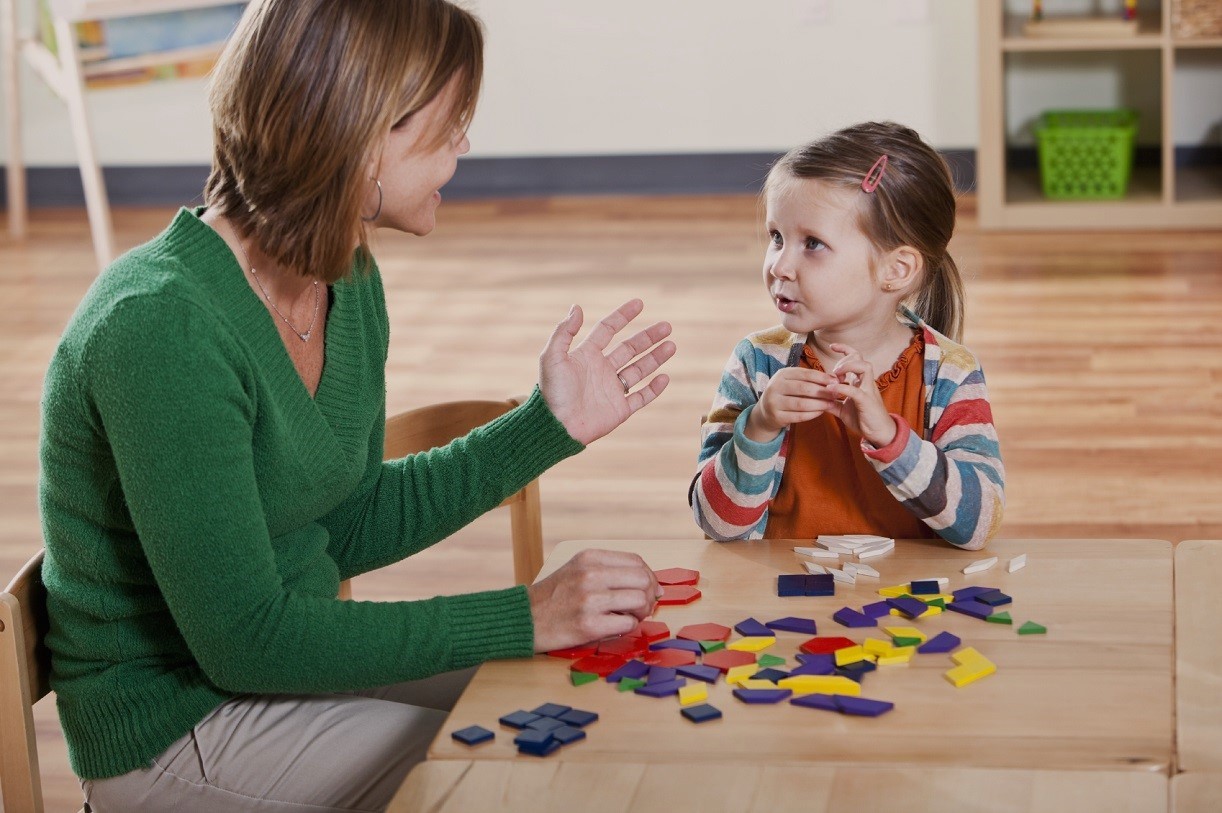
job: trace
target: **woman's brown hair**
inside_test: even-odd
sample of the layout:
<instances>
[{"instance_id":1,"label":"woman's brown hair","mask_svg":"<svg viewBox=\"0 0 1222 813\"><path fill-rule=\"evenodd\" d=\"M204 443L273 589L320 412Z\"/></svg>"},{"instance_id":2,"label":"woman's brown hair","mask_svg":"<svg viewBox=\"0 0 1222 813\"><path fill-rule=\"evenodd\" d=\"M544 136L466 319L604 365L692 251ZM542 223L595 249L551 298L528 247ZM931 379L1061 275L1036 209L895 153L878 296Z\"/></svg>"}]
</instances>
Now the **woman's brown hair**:
<instances>
[{"instance_id":1,"label":"woman's brown hair","mask_svg":"<svg viewBox=\"0 0 1222 813\"><path fill-rule=\"evenodd\" d=\"M787 178L815 179L856 190L862 197L859 226L880 254L905 245L918 250L924 259L924 273L907 303L930 326L956 341L961 341L964 307L964 292L960 273L947 248L955 226L956 204L950 171L944 159L920 138L913 129L891 122L868 122L845 128L811 143L793 149L773 165L765 185L765 195ZM876 189L869 193L862 192L862 181L881 155L887 155L886 168Z\"/></svg>"},{"instance_id":2,"label":"woman's brown hair","mask_svg":"<svg viewBox=\"0 0 1222 813\"><path fill-rule=\"evenodd\" d=\"M447 138L470 124L482 77L483 39L480 24L470 13L444 0L255 0L248 8L214 69L209 95L214 124L214 159L204 196L207 206L220 208L243 238L252 239L266 255L301 274L334 283L354 267L367 268L370 260L361 208L372 188L367 169L393 125L430 103L456 76L458 84L452 109L434 138Z\"/></svg>"}]
</instances>

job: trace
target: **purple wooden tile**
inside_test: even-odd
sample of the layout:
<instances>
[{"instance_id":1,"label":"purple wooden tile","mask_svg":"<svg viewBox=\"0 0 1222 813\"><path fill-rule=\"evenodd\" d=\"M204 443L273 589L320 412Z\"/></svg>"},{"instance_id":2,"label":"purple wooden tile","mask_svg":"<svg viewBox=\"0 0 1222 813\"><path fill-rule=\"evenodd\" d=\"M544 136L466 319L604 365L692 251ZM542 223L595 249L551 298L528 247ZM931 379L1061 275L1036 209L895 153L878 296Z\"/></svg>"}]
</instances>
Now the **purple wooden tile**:
<instances>
[{"instance_id":1,"label":"purple wooden tile","mask_svg":"<svg viewBox=\"0 0 1222 813\"><path fill-rule=\"evenodd\" d=\"M826 667L830 669L835 667L835 658L834 653L820 653L816 654L802 653L796 653L795 658L800 664L807 665L816 665L822 667Z\"/></svg>"},{"instance_id":2,"label":"purple wooden tile","mask_svg":"<svg viewBox=\"0 0 1222 813\"><path fill-rule=\"evenodd\" d=\"M999 590L995 589L975 596L974 600L990 606L998 606L1011 603L1012 599L1009 595L1005 594Z\"/></svg>"},{"instance_id":3,"label":"purple wooden tile","mask_svg":"<svg viewBox=\"0 0 1222 813\"><path fill-rule=\"evenodd\" d=\"M919 580L910 582L910 593L913 595L925 595L938 594L941 592L939 582L935 580Z\"/></svg>"},{"instance_id":4,"label":"purple wooden tile","mask_svg":"<svg viewBox=\"0 0 1222 813\"><path fill-rule=\"evenodd\" d=\"M653 651L668 649L682 650L692 652L699 655L703 652L699 642L682 639L669 639L650 644L649 649Z\"/></svg>"},{"instance_id":5,"label":"purple wooden tile","mask_svg":"<svg viewBox=\"0 0 1222 813\"><path fill-rule=\"evenodd\" d=\"M721 674L720 670L712 666L698 665L689 665L676 668L677 675L681 675L705 682L710 683L716 683Z\"/></svg>"},{"instance_id":6,"label":"purple wooden tile","mask_svg":"<svg viewBox=\"0 0 1222 813\"><path fill-rule=\"evenodd\" d=\"M773 668L765 668L752 675L752 679L767 680L774 683L791 675L788 672Z\"/></svg>"},{"instance_id":7,"label":"purple wooden tile","mask_svg":"<svg viewBox=\"0 0 1222 813\"><path fill-rule=\"evenodd\" d=\"M876 717L894 708L894 703L844 695L836 695L835 701L843 713L856 716L863 716Z\"/></svg>"},{"instance_id":8,"label":"purple wooden tile","mask_svg":"<svg viewBox=\"0 0 1222 813\"><path fill-rule=\"evenodd\" d=\"M793 691L789 689L753 689L737 688L733 690L734 696L743 702L751 704L772 704L777 703L791 696Z\"/></svg>"},{"instance_id":9,"label":"purple wooden tile","mask_svg":"<svg viewBox=\"0 0 1222 813\"><path fill-rule=\"evenodd\" d=\"M836 703L834 696L825 694L813 693L797 697L790 700L791 705L801 706L823 710L840 712L840 708Z\"/></svg>"},{"instance_id":10,"label":"purple wooden tile","mask_svg":"<svg viewBox=\"0 0 1222 813\"><path fill-rule=\"evenodd\" d=\"M992 608L975 600L958 600L951 603L946 606L947 610L967 615L981 620L986 619L992 614Z\"/></svg>"},{"instance_id":11,"label":"purple wooden tile","mask_svg":"<svg viewBox=\"0 0 1222 813\"><path fill-rule=\"evenodd\" d=\"M887 603L892 607L898 610L909 618L916 618L923 614L928 608L922 601L909 597L896 597L887 599Z\"/></svg>"},{"instance_id":12,"label":"purple wooden tile","mask_svg":"<svg viewBox=\"0 0 1222 813\"><path fill-rule=\"evenodd\" d=\"M817 629L815 620L795 617L787 617L765 623L771 630L792 632L809 635L817 635Z\"/></svg>"},{"instance_id":13,"label":"purple wooden tile","mask_svg":"<svg viewBox=\"0 0 1222 813\"><path fill-rule=\"evenodd\" d=\"M809 675L832 675L835 671L834 655L811 656L819 659L817 660L811 660L801 664L793 669L789 671L790 676Z\"/></svg>"},{"instance_id":14,"label":"purple wooden tile","mask_svg":"<svg viewBox=\"0 0 1222 813\"><path fill-rule=\"evenodd\" d=\"M654 697L662 697L677 694L679 689L686 684L686 679L682 678L677 678L669 682L647 684L634 690L636 694L644 695Z\"/></svg>"},{"instance_id":15,"label":"purple wooden tile","mask_svg":"<svg viewBox=\"0 0 1222 813\"><path fill-rule=\"evenodd\" d=\"M752 617L744 620L735 625L735 630L741 635L745 637L770 637L774 634L767 626Z\"/></svg>"},{"instance_id":16,"label":"purple wooden tile","mask_svg":"<svg viewBox=\"0 0 1222 813\"><path fill-rule=\"evenodd\" d=\"M917 651L922 654L943 653L949 652L959 646L961 642L959 638L951 633L946 631L942 631L919 646Z\"/></svg>"},{"instance_id":17,"label":"purple wooden tile","mask_svg":"<svg viewBox=\"0 0 1222 813\"><path fill-rule=\"evenodd\" d=\"M656 666L651 666L647 680L648 684L663 683L675 680L677 676L676 668Z\"/></svg>"},{"instance_id":18,"label":"purple wooden tile","mask_svg":"<svg viewBox=\"0 0 1222 813\"><path fill-rule=\"evenodd\" d=\"M625 678L635 679L639 679L645 676L649 671L650 667L641 661L637 660L630 660L607 676L606 682L616 683Z\"/></svg>"},{"instance_id":19,"label":"purple wooden tile","mask_svg":"<svg viewBox=\"0 0 1222 813\"><path fill-rule=\"evenodd\" d=\"M842 625L851 628L870 627L874 627L878 624L877 619L863 614L849 607L844 607L833 614L833 620Z\"/></svg>"},{"instance_id":20,"label":"purple wooden tile","mask_svg":"<svg viewBox=\"0 0 1222 813\"><path fill-rule=\"evenodd\" d=\"M891 608L885 600L864 605L861 611L864 615L874 618L884 617L888 615Z\"/></svg>"},{"instance_id":21,"label":"purple wooden tile","mask_svg":"<svg viewBox=\"0 0 1222 813\"><path fill-rule=\"evenodd\" d=\"M998 588L982 586L970 586L956 590L952 593L956 601L969 600L974 598L981 593L996 589Z\"/></svg>"}]
</instances>

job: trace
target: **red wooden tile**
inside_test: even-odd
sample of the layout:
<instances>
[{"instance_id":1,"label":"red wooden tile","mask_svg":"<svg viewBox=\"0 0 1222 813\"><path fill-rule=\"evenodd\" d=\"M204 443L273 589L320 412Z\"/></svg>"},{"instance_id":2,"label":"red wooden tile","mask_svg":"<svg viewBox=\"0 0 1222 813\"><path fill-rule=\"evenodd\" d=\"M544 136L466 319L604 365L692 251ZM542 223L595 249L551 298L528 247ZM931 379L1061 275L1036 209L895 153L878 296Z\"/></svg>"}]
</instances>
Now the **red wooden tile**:
<instances>
[{"instance_id":1,"label":"red wooden tile","mask_svg":"<svg viewBox=\"0 0 1222 813\"><path fill-rule=\"evenodd\" d=\"M755 663L756 657L755 653L723 649L705 654L703 658L703 665L712 666L725 674L731 667Z\"/></svg>"},{"instance_id":2,"label":"red wooden tile","mask_svg":"<svg viewBox=\"0 0 1222 813\"><path fill-rule=\"evenodd\" d=\"M731 631L729 627L714 623L701 623L703 624L687 625L680 629L676 636L678 638L695 641L727 640Z\"/></svg>"},{"instance_id":3,"label":"red wooden tile","mask_svg":"<svg viewBox=\"0 0 1222 813\"><path fill-rule=\"evenodd\" d=\"M694 585L698 583L700 575L698 571L682 568L670 568L656 571L655 575L660 585Z\"/></svg>"},{"instance_id":4,"label":"red wooden tile","mask_svg":"<svg viewBox=\"0 0 1222 813\"><path fill-rule=\"evenodd\" d=\"M607 654L603 655L595 654L580 659L569 666L571 670L596 674L604 678L629 660L619 655Z\"/></svg>"},{"instance_id":5,"label":"red wooden tile","mask_svg":"<svg viewBox=\"0 0 1222 813\"><path fill-rule=\"evenodd\" d=\"M688 604L701 597L701 591L693 586L685 585L665 585L663 588L663 596L656 602L660 605L671 605Z\"/></svg>"},{"instance_id":6,"label":"red wooden tile","mask_svg":"<svg viewBox=\"0 0 1222 813\"><path fill-rule=\"evenodd\" d=\"M688 651L672 649L665 649L649 652L638 659L651 666L659 666L673 668L680 666L692 665L696 663L696 654Z\"/></svg>"},{"instance_id":7,"label":"red wooden tile","mask_svg":"<svg viewBox=\"0 0 1222 813\"><path fill-rule=\"evenodd\" d=\"M832 653L840 649L857 645L856 641L843 637L829 636L813 637L800 645L801 651L811 654L823 654Z\"/></svg>"}]
</instances>

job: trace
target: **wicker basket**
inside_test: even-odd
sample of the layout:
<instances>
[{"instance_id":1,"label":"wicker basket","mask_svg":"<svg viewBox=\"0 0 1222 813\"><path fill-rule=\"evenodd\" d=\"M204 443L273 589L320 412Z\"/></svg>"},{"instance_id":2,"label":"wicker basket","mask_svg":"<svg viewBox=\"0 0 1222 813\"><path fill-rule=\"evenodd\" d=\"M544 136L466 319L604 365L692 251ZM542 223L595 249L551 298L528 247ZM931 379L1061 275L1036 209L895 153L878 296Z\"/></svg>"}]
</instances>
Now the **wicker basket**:
<instances>
[{"instance_id":1,"label":"wicker basket","mask_svg":"<svg viewBox=\"0 0 1222 813\"><path fill-rule=\"evenodd\" d=\"M1222 36L1222 0L1172 0L1172 28L1174 35L1182 37L1213 37Z\"/></svg>"}]
</instances>

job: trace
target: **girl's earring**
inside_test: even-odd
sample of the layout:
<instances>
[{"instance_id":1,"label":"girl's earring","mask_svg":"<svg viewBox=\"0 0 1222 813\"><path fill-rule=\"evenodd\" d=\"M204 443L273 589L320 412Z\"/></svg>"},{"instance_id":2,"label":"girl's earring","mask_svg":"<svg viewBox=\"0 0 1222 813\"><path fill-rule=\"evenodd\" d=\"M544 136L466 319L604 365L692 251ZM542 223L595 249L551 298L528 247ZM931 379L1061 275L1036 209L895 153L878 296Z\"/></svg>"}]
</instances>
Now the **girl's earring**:
<instances>
[{"instance_id":1,"label":"girl's earring","mask_svg":"<svg viewBox=\"0 0 1222 813\"><path fill-rule=\"evenodd\" d=\"M379 201L375 213L369 217L362 216L362 220L366 222L371 222L377 219L382 209L384 200L383 190L379 180L375 178L370 178L375 181L379 194Z\"/></svg>"},{"instance_id":2,"label":"girl's earring","mask_svg":"<svg viewBox=\"0 0 1222 813\"><path fill-rule=\"evenodd\" d=\"M884 285L884 290L889 292L892 288L892 286L889 282Z\"/></svg>"}]
</instances>

